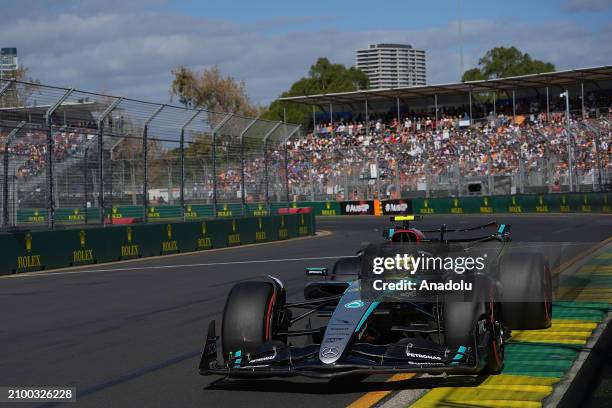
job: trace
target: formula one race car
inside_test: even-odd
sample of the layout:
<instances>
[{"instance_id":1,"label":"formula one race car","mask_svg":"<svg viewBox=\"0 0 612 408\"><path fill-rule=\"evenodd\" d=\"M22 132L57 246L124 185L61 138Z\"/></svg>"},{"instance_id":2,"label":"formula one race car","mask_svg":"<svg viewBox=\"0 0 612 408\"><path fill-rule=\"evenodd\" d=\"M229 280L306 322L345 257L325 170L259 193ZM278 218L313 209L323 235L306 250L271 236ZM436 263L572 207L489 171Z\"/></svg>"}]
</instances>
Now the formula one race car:
<instances>
[{"instance_id":1,"label":"formula one race car","mask_svg":"<svg viewBox=\"0 0 612 408\"><path fill-rule=\"evenodd\" d=\"M387 295L377 299L362 296L363 270L368 263L367 249L356 256L338 259L330 273L326 268L307 268L307 274L326 279L306 284L304 291L304 301L287 302L284 286L280 280L270 276L258 281L247 281L236 284L229 293L224 309L220 338L216 333L214 321L210 322L199 369L201 375L217 374L233 378L285 377L298 375L323 378L380 373L415 372L442 373L497 373L503 368L505 343L514 329L541 329L550 327L552 288L550 271L546 260L539 252L509 252L510 226L493 222L469 228L451 229L443 225L437 229L420 231L410 227L409 221L419 219L413 215L392 218L403 223L384 234L389 242L378 245L379 250L394 245L409 245L410 251L421 251L430 254L448 254L449 245L467 251L485 246L495 249L486 272L465 273L463 277L473 284L472 294L468 298L435 294L424 297L396 298ZM431 281L444 282L449 279L448 272L433 270L424 275ZM487 235L469 236L480 230L492 230ZM293 339L302 337L302 344L297 346ZM465 237L448 238L461 234Z\"/></svg>"}]
</instances>

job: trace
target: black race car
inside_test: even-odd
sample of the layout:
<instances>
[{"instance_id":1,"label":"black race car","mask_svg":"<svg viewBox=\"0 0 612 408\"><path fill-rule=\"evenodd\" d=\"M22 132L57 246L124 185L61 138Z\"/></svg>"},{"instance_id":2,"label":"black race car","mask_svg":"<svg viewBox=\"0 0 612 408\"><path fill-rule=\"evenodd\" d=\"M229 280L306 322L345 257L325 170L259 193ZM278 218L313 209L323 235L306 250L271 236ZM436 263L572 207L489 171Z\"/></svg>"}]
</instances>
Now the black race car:
<instances>
[{"instance_id":1,"label":"black race car","mask_svg":"<svg viewBox=\"0 0 612 408\"><path fill-rule=\"evenodd\" d=\"M510 226L493 222L468 228L449 228L444 225L437 229L422 231L410 227L409 221L419 218L414 216L393 217L402 223L384 234L388 242L360 252L356 256L338 259L331 272L324 268L307 268L307 274L325 278L305 285L303 302L287 302L283 283L271 275L261 280L237 283L230 291L224 309L220 337L216 335L215 321L210 322L198 372L203 375L216 374L236 378L253 378L290 376L329 377L363 374L409 372L497 373L503 368L505 343L514 329L541 329L550 327L552 288L550 271L545 258L540 253L522 249L510 251ZM404 250L414 255L448 255L451 250L467 252L483 249L490 254L486 270L466 273L461 277L473 287L468 296L462 293L429 292L425 295L380 293L378 298L370 296L362 285L371 284L370 277L362 273L372 263L367 252ZM446 271L433 269L417 276L442 285L455 277ZM479 231L492 231L484 235L474 236ZM303 338L299 346L295 340L299 337Z\"/></svg>"}]
</instances>

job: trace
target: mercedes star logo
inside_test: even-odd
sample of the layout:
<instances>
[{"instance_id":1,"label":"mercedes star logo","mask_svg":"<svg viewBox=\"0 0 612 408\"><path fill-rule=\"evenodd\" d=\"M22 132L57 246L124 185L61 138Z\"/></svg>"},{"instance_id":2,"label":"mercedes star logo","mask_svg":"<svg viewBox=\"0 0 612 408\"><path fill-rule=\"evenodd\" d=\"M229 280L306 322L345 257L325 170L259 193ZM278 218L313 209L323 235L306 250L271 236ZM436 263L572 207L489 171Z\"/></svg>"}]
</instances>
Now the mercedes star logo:
<instances>
[{"instance_id":1,"label":"mercedes star logo","mask_svg":"<svg viewBox=\"0 0 612 408\"><path fill-rule=\"evenodd\" d=\"M338 347L322 347L321 352L321 356L325 358L332 358L336 357L339 353L339 351Z\"/></svg>"}]
</instances>

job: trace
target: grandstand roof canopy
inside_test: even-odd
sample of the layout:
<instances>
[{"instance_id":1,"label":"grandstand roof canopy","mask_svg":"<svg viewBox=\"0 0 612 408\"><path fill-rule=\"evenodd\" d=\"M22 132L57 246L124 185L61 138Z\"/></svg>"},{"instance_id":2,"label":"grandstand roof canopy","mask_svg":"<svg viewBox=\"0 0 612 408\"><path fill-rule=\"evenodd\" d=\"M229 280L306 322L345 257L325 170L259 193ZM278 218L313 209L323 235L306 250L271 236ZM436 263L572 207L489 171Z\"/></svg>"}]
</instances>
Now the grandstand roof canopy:
<instances>
[{"instance_id":1,"label":"grandstand roof canopy","mask_svg":"<svg viewBox=\"0 0 612 408\"><path fill-rule=\"evenodd\" d=\"M359 91L287 97L280 98L281 101L300 103L311 105L319 105L332 103L349 104L362 102L366 100L371 101L400 98L414 98L433 97L437 95L448 95L472 92L507 91L529 88L562 87L584 81L593 81L612 80L612 66L606 66L545 73L495 79L413 87L385 88L363 90Z\"/></svg>"},{"instance_id":2,"label":"grandstand roof canopy","mask_svg":"<svg viewBox=\"0 0 612 408\"><path fill-rule=\"evenodd\" d=\"M68 116L72 119L89 120L93 120L95 112L101 112L106 108L105 104L98 102L91 101L89 102L64 102L58 107L56 113ZM44 115L52 105L47 104L45 105L7 107L0 108L0 112L26 115L30 114L35 115Z\"/></svg>"}]
</instances>

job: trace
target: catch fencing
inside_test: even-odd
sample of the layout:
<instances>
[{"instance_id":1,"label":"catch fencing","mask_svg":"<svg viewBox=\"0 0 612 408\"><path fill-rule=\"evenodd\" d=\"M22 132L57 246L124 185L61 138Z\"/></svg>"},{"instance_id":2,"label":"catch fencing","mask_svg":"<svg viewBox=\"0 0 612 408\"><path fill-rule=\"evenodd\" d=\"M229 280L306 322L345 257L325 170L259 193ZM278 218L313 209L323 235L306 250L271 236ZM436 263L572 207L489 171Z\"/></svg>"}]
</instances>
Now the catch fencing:
<instances>
[{"instance_id":1,"label":"catch fencing","mask_svg":"<svg viewBox=\"0 0 612 408\"><path fill-rule=\"evenodd\" d=\"M199 205L212 204L212 217L221 216L228 205L240 206L232 215L246 215L249 204L258 203L269 213L271 201L289 202L286 141L296 136L300 129L297 125L199 109L191 109L33 83L0 80L0 206L2 210L1 225L5 228L28 224L41 224L51 228L57 224L102 224L112 222L117 207L128 205L140 207L140 211L131 217L133 222L148 222L156 206L168 205L175 209L174 218L188 219L187 209Z\"/></svg>"}]
</instances>

